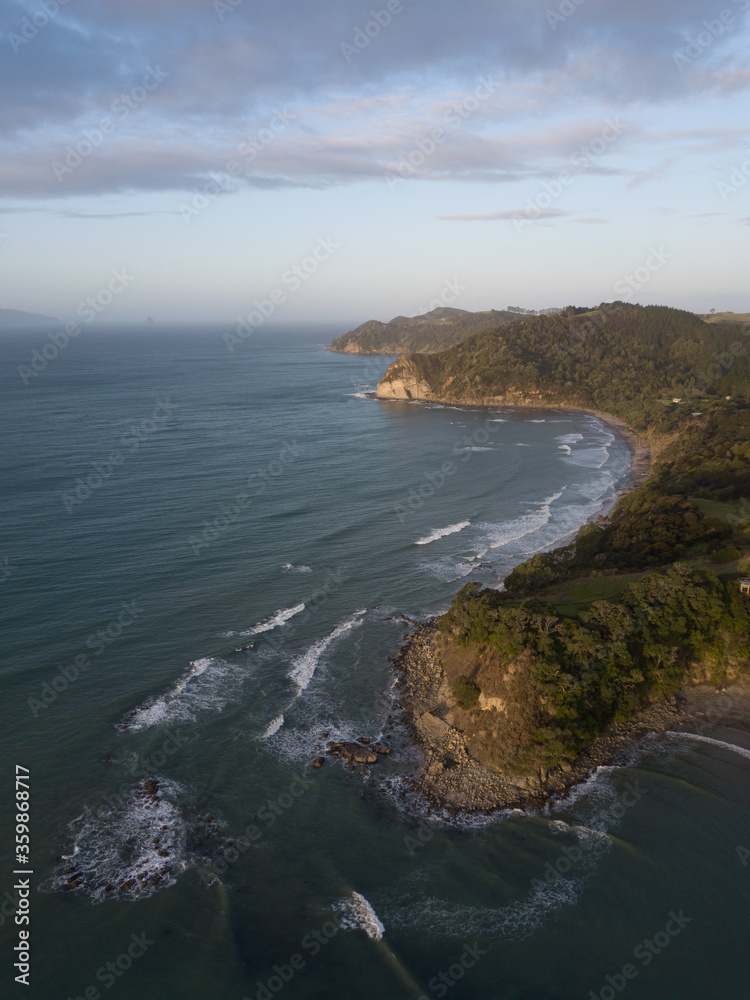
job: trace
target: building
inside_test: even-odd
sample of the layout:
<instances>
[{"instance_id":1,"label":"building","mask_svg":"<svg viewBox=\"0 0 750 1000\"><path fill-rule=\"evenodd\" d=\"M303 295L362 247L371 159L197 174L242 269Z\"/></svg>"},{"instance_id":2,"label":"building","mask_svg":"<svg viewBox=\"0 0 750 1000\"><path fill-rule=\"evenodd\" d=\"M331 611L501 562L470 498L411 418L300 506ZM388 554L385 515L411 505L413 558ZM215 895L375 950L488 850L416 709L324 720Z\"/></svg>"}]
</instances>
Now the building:
<instances>
[{"instance_id":1,"label":"building","mask_svg":"<svg viewBox=\"0 0 750 1000\"><path fill-rule=\"evenodd\" d=\"M750 596L750 579L745 578L740 580L740 591L742 594Z\"/></svg>"}]
</instances>

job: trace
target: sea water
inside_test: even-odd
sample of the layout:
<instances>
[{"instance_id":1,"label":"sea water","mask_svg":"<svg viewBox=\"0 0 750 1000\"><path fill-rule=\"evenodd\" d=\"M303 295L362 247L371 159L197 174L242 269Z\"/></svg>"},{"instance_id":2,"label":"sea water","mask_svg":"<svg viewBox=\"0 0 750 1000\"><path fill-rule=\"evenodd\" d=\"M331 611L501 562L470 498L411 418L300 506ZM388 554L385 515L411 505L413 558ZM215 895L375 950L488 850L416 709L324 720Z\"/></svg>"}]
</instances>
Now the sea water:
<instances>
[{"instance_id":1,"label":"sea water","mask_svg":"<svg viewBox=\"0 0 750 1000\"><path fill-rule=\"evenodd\" d=\"M513 998L517 1000L705 1000L747 1000L746 935L750 899L749 740L727 724L702 741L675 734L649 741L621 767L601 768L567 798L542 810L483 817L429 816L404 786L419 759L393 714L391 657L406 630L400 615L418 619L444 611L460 586L471 581L498 588L509 570L532 553L567 542L583 523L609 506L628 476L628 449L609 427L589 415L547 411L477 410L373 400L368 395L391 359L332 354L321 345L340 330L278 330L228 351L219 330L134 328L87 333L25 381L18 371L45 338L7 336L2 346L3 480L2 595L2 817L0 823L0 968L4 995L209 1000L252 998ZM14 766L31 772L31 986L16 985ZM393 750L366 774L331 759L318 771L311 766L328 741L362 737L385 741Z\"/></svg>"}]
</instances>

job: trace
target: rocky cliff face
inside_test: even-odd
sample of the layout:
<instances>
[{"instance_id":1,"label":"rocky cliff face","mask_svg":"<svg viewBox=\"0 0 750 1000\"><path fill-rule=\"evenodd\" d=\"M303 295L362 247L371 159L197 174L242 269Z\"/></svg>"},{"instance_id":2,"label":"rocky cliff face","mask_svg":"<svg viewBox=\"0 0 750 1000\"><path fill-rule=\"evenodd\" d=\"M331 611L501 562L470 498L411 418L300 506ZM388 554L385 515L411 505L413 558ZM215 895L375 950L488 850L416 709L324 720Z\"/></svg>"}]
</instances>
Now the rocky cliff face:
<instances>
[{"instance_id":1,"label":"rocky cliff face","mask_svg":"<svg viewBox=\"0 0 750 1000\"><path fill-rule=\"evenodd\" d=\"M387 400L421 400L446 403L456 405L483 406L532 406L541 407L562 405L551 394L538 390L521 391L511 386L494 395L486 395L464 391L458 393L451 390L452 376L440 385L441 380L432 358L418 354L409 354L401 357L389 367L377 386L377 398Z\"/></svg>"},{"instance_id":2,"label":"rocky cliff face","mask_svg":"<svg viewBox=\"0 0 750 1000\"><path fill-rule=\"evenodd\" d=\"M432 390L419 365L411 356L404 356L392 364L378 384L377 389L377 397L381 399L409 400L413 399L424 400L434 399Z\"/></svg>"}]
</instances>

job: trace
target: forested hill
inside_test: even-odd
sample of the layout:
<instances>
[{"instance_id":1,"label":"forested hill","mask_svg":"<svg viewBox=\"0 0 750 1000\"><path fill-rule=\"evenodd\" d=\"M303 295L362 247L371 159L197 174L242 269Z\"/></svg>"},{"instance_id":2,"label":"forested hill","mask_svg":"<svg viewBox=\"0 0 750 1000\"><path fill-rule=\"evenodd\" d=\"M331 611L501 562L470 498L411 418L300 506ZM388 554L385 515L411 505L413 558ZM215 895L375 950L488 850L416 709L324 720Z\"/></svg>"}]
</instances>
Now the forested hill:
<instances>
[{"instance_id":1,"label":"forested hill","mask_svg":"<svg viewBox=\"0 0 750 1000\"><path fill-rule=\"evenodd\" d=\"M387 323L371 320L333 341L330 346L332 350L339 352L366 354L399 354L405 351L431 353L442 351L464 340L473 333L519 319L518 312L492 310L476 313L454 308L440 307L420 316L412 317L399 316Z\"/></svg>"},{"instance_id":2,"label":"forested hill","mask_svg":"<svg viewBox=\"0 0 750 1000\"><path fill-rule=\"evenodd\" d=\"M502 590L465 585L442 620L431 654L454 691L442 713L490 766L511 774L539 770L543 785L548 768L564 769L610 722L627 720L636 710L673 696L683 683L708 682L716 686L750 676L750 600L739 593L738 578L750 574L750 324L707 324L693 314L668 308L612 303L591 311L569 308L557 316L534 317L477 334L439 355L408 354L392 364L377 387L380 399L434 399L464 405L572 406L617 414L651 445L655 461L649 480L622 497L610 513L584 526L569 545L536 555L511 571Z\"/></svg>"},{"instance_id":3,"label":"forested hill","mask_svg":"<svg viewBox=\"0 0 750 1000\"><path fill-rule=\"evenodd\" d=\"M382 379L377 393L384 398L428 398L467 403L545 403L598 409L613 413L640 431L665 422L674 409L673 399L685 400L727 396L744 397L750 393L750 325L707 324L694 314L670 308L613 303L591 311L570 308L555 316L535 316L474 334L458 345L438 355L407 354L393 364Z\"/></svg>"}]
</instances>

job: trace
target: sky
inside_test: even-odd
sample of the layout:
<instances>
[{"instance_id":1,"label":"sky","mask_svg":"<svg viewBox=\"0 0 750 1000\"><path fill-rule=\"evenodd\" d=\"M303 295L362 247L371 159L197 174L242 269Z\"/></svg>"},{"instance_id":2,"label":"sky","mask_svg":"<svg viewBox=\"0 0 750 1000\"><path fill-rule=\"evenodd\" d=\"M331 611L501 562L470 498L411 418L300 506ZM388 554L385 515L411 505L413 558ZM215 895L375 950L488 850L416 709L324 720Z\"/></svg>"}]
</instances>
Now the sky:
<instances>
[{"instance_id":1,"label":"sky","mask_svg":"<svg viewBox=\"0 0 750 1000\"><path fill-rule=\"evenodd\" d=\"M357 323L449 305L470 310L591 305L614 300L671 305L696 311L750 311L747 269L750 216L750 0L313 0L4 0L0 14L0 306L69 318L93 295L101 321L229 321L262 313L265 321Z\"/></svg>"}]
</instances>

